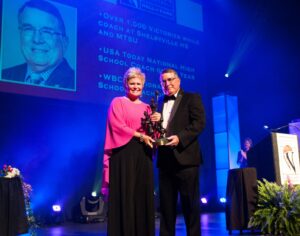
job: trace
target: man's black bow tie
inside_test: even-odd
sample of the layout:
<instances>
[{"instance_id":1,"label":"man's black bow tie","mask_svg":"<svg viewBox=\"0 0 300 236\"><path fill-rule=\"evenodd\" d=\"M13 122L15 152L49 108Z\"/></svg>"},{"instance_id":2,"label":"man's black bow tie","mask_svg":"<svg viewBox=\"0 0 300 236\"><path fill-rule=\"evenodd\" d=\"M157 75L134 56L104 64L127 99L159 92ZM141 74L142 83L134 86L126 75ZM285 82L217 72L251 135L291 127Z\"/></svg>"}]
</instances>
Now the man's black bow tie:
<instances>
[{"instance_id":1,"label":"man's black bow tie","mask_svg":"<svg viewBox=\"0 0 300 236\"><path fill-rule=\"evenodd\" d=\"M164 96L164 102L166 102L170 100L176 100L176 99L175 95L170 95L172 96Z\"/></svg>"}]
</instances>

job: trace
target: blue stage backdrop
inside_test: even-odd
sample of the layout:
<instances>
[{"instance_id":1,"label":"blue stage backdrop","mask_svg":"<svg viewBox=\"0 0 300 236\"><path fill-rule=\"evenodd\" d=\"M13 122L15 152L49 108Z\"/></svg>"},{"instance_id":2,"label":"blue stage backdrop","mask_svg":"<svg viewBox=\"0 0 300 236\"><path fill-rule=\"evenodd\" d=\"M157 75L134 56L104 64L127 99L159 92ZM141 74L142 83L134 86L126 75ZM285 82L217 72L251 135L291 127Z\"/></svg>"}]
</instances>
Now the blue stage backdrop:
<instances>
[{"instance_id":1,"label":"blue stage backdrop","mask_svg":"<svg viewBox=\"0 0 300 236\"><path fill-rule=\"evenodd\" d=\"M143 96L144 101L149 102L157 89L161 93L158 77L161 68L172 67L179 71L182 81L183 89L200 93L203 98L207 115L207 126L200 139L205 163L201 169L201 196L207 196L211 207L216 206L216 181L213 127L212 98L220 93L237 96L241 137L252 137L254 144L267 134L262 125L267 124L271 127L278 127L300 117L299 81L300 73L300 56L299 9L295 4L278 1L240 0L223 1L215 0L71 0L49 0L59 11L65 24L67 40L65 58L74 74L71 86L35 85L25 82L25 76L10 78L3 76L6 69L25 63L21 48L21 34L29 25L18 25L18 10L26 0L1 0L0 99L0 164L10 164L20 169L25 179L33 188L33 197L32 201L34 209L49 209L53 203L61 203L67 216L71 216L72 208L79 203L81 197L100 188L105 125L108 106L113 97L124 95L122 84L122 74L131 66L140 67L146 74L146 86ZM48 31L42 31L40 26L30 27L28 34L49 35ZM223 77L225 73L229 74L228 78Z\"/></svg>"}]
</instances>

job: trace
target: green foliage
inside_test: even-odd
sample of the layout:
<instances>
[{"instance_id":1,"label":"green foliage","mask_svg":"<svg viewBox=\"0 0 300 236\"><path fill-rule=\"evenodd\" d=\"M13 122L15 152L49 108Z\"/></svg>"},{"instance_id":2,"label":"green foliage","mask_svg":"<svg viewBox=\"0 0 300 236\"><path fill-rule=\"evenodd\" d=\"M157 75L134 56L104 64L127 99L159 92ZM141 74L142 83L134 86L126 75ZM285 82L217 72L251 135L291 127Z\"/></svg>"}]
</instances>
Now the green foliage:
<instances>
[{"instance_id":1,"label":"green foliage","mask_svg":"<svg viewBox=\"0 0 300 236\"><path fill-rule=\"evenodd\" d=\"M300 186L291 186L287 184L281 186L275 183L268 182L267 180L263 179L263 181L258 181L258 202L256 210L251 218L249 222L249 227L259 229L265 234L288 236L300 235Z\"/></svg>"}]
</instances>

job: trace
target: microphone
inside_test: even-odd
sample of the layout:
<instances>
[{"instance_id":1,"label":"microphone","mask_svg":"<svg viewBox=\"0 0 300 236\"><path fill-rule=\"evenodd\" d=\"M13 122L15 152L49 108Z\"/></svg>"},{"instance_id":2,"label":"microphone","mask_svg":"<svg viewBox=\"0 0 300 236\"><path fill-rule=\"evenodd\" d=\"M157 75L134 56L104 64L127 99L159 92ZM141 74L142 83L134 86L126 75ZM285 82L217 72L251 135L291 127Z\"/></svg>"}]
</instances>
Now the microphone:
<instances>
[{"instance_id":1,"label":"microphone","mask_svg":"<svg viewBox=\"0 0 300 236\"><path fill-rule=\"evenodd\" d=\"M158 90L154 90L156 91L153 93L155 93L156 103L158 102L159 91Z\"/></svg>"},{"instance_id":2,"label":"microphone","mask_svg":"<svg viewBox=\"0 0 300 236\"><path fill-rule=\"evenodd\" d=\"M271 128L267 125L265 125L263 126L265 130L269 131L270 132L276 132L281 130L282 129L289 127L294 127L298 130L300 131L300 127L296 126L298 125L290 124L285 124L287 125L283 125L279 127L275 128Z\"/></svg>"}]
</instances>

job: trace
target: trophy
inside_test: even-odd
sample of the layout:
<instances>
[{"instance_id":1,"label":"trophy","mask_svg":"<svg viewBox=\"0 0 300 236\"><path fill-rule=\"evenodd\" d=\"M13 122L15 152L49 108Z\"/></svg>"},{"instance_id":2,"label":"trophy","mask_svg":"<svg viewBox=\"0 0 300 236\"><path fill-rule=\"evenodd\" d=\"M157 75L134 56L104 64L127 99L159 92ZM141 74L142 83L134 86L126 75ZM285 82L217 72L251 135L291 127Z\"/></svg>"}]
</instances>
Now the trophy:
<instances>
[{"instance_id":1,"label":"trophy","mask_svg":"<svg viewBox=\"0 0 300 236\"><path fill-rule=\"evenodd\" d=\"M162 124L163 120L161 119L157 122L152 122L150 118L150 116L145 110L144 114L145 118L142 118L142 122L143 128L147 131L145 132L155 140L154 144L158 146L162 146L169 142L169 141L166 137L166 131L162 126ZM159 92L156 90L155 92L156 100L155 102L154 98L151 98L150 106L151 110L151 114L155 113L157 111L158 99Z\"/></svg>"}]
</instances>

